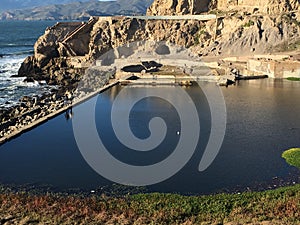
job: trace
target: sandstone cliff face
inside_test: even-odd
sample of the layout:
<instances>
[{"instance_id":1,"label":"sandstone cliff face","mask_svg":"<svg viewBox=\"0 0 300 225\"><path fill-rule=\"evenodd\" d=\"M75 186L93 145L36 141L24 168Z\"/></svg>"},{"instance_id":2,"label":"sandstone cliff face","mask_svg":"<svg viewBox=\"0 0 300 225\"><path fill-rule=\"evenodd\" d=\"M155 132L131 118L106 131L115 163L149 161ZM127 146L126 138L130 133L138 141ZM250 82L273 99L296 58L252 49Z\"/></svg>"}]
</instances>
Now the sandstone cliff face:
<instances>
[{"instance_id":1,"label":"sandstone cliff face","mask_svg":"<svg viewBox=\"0 0 300 225\"><path fill-rule=\"evenodd\" d=\"M216 25L216 20L204 22L192 20L153 20L133 19L125 17L101 19L95 19L86 24L82 25L77 24L77 30L75 24L70 24L70 26L58 25L48 29L35 45L35 55L26 59L22 65L18 75L22 76L31 76L37 79L44 79L53 84L62 84L78 80L78 77L82 71L81 66L86 67L92 62L103 54L111 49L124 45L131 42L144 40L163 41L167 41L179 46L190 48L199 55L210 56L221 55L225 56L254 54L271 52L275 46L284 43L300 40L300 13L284 14L278 17L266 16L247 16L238 14L234 16L219 18ZM80 65L76 70L77 64Z\"/></svg>"},{"instance_id":2,"label":"sandstone cliff face","mask_svg":"<svg viewBox=\"0 0 300 225\"><path fill-rule=\"evenodd\" d=\"M196 34L206 25L202 22L198 21L176 21L152 20L148 21L137 19L122 18L121 20L101 21L97 22L91 31L91 37L89 46L90 48L89 54L90 59L95 59L110 49L118 47L134 41L149 40L162 41L167 40L174 44L187 47L191 47L195 42Z\"/></svg>"},{"instance_id":3,"label":"sandstone cliff face","mask_svg":"<svg viewBox=\"0 0 300 225\"><path fill-rule=\"evenodd\" d=\"M19 76L31 76L37 79L44 79L53 84L62 84L77 80L86 67L105 52L128 43L142 40L165 41L188 48L200 55L221 55L225 56L254 54L271 52L278 45L300 41L300 11L288 13L274 14L252 14L241 12L231 12L229 16L224 16L206 22L193 20L149 20L124 17L93 18L87 23L60 23L46 30L45 34L35 43L35 54L25 60L19 71ZM179 12L182 14L199 12L208 8L218 8L235 6L235 8L247 6L260 7L268 12L274 12L291 9L298 9L300 0L262 0L262 2L271 4L267 5L255 0L231 1L220 0L202 1L203 5L199 1L185 0L156 0L147 12L156 15L175 14Z\"/></svg>"},{"instance_id":4,"label":"sandstone cliff face","mask_svg":"<svg viewBox=\"0 0 300 225\"><path fill-rule=\"evenodd\" d=\"M200 1L192 0L155 0L152 5L148 8L147 13L147 15L174 15L195 14L199 14L199 13L208 11L210 7L210 0L198 0Z\"/></svg>"},{"instance_id":5,"label":"sandstone cliff face","mask_svg":"<svg viewBox=\"0 0 300 225\"><path fill-rule=\"evenodd\" d=\"M19 72L19 76L24 76L28 75L28 72L33 73L38 73L40 68L46 68L49 62L53 59L60 57L58 49L58 43L64 39L66 35L72 31L81 24L79 23L58 23L52 27L48 27L45 32L45 34L40 37L37 41L34 46L34 56L28 57L23 64L22 67L26 66L26 68L22 68ZM23 74L22 71L29 71Z\"/></svg>"},{"instance_id":6,"label":"sandstone cliff face","mask_svg":"<svg viewBox=\"0 0 300 225\"><path fill-rule=\"evenodd\" d=\"M247 11L251 12L255 9L262 13L271 14L275 15L275 14L283 12L287 12L293 10L298 10L299 8L299 1L297 0L237 0L233 1L223 0L216 0L216 5L214 6L218 9L223 10L239 10L243 9Z\"/></svg>"},{"instance_id":7,"label":"sandstone cliff face","mask_svg":"<svg viewBox=\"0 0 300 225\"><path fill-rule=\"evenodd\" d=\"M83 70L76 70L76 64L82 65L86 62L84 66L88 66L90 61L92 62L106 52L113 48L121 46L134 41L149 40L161 41L165 40L187 48L193 46L196 41L198 32L205 27L205 23L199 21L171 20L152 20L148 21L140 19L133 19L125 17L109 18L105 19L101 18L93 20L83 26L79 26L78 32L74 32L74 27L71 26L67 28L62 25L57 25L48 29L42 37L41 36L35 45L35 55L26 59L23 63L19 71L19 76L30 76L36 79L46 79L49 83L58 84L64 84L66 79L76 80L77 74Z\"/></svg>"},{"instance_id":8,"label":"sandstone cliff face","mask_svg":"<svg viewBox=\"0 0 300 225\"><path fill-rule=\"evenodd\" d=\"M240 16L226 17L218 20L217 35L216 41L208 43L206 34L210 29L209 25L213 25L212 21L207 23L206 31L203 31L199 36L199 45L196 47L198 52L204 55L222 55L226 56L245 55L254 54L269 53L275 50L274 47L284 43L300 40L300 19L299 15L294 17L290 15L285 15L277 17L261 16ZM278 51L283 51L287 49L275 49Z\"/></svg>"},{"instance_id":9,"label":"sandstone cliff face","mask_svg":"<svg viewBox=\"0 0 300 225\"><path fill-rule=\"evenodd\" d=\"M155 0L147 12L148 15L171 15L194 14L198 14L202 12L206 12L215 9L224 11L235 10L241 10L250 12L257 11L268 14L272 14L274 15L282 12L286 12L300 9L299 8L299 0Z\"/></svg>"}]
</instances>

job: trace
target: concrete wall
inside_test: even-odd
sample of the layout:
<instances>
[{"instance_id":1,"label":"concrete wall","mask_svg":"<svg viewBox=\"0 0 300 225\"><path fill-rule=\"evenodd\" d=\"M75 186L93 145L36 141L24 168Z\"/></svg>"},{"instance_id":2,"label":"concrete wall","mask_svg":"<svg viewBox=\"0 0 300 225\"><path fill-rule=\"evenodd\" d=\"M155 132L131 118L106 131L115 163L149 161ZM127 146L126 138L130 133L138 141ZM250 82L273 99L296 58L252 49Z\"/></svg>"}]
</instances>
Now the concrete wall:
<instances>
[{"instance_id":1,"label":"concrete wall","mask_svg":"<svg viewBox=\"0 0 300 225\"><path fill-rule=\"evenodd\" d=\"M263 75L267 75L270 77L274 77L275 69L275 62L273 61L260 60L254 59L249 59L247 65L247 69L250 73L253 72L253 74L257 75L259 74Z\"/></svg>"},{"instance_id":2,"label":"concrete wall","mask_svg":"<svg viewBox=\"0 0 300 225\"><path fill-rule=\"evenodd\" d=\"M283 62L276 62L275 67L275 78L282 78L295 77L300 78L300 62L285 61Z\"/></svg>"}]
</instances>

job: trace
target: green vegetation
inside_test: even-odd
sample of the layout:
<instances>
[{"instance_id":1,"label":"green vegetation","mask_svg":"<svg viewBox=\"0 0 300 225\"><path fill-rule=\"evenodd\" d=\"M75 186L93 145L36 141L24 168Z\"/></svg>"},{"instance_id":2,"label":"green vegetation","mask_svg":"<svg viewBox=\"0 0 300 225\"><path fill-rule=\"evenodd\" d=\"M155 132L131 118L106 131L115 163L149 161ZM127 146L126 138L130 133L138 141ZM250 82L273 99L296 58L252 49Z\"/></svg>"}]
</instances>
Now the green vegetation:
<instances>
[{"instance_id":1,"label":"green vegetation","mask_svg":"<svg viewBox=\"0 0 300 225\"><path fill-rule=\"evenodd\" d=\"M282 17L283 20L288 23L293 23L297 26L300 26L300 21L299 21L294 17L290 14L283 14Z\"/></svg>"},{"instance_id":2,"label":"green vegetation","mask_svg":"<svg viewBox=\"0 0 300 225\"><path fill-rule=\"evenodd\" d=\"M213 9L215 10L211 10L207 13L212 14L214 14L220 16L226 16L228 13L228 11L224 11L217 9Z\"/></svg>"},{"instance_id":3,"label":"green vegetation","mask_svg":"<svg viewBox=\"0 0 300 225\"><path fill-rule=\"evenodd\" d=\"M288 41L287 40L282 43L279 44L275 46L269 46L271 47L267 50L274 52L281 52L292 51L300 49L300 39L293 41L292 40Z\"/></svg>"},{"instance_id":4,"label":"green vegetation","mask_svg":"<svg viewBox=\"0 0 300 225\"><path fill-rule=\"evenodd\" d=\"M164 76L162 75L173 76L183 76L185 75L179 67L167 65L163 65L158 72L151 72L151 75L157 75Z\"/></svg>"},{"instance_id":5,"label":"green vegetation","mask_svg":"<svg viewBox=\"0 0 300 225\"><path fill-rule=\"evenodd\" d=\"M300 78L294 77L288 77L287 80L294 81L300 81Z\"/></svg>"},{"instance_id":6,"label":"green vegetation","mask_svg":"<svg viewBox=\"0 0 300 225\"><path fill-rule=\"evenodd\" d=\"M300 219L299 215L300 209L300 185L291 186L268 191L260 192L249 192L238 194L223 194L204 196L185 196L173 194L161 194L157 193L147 194L128 195L121 197L109 197L102 195L78 196L80 195L46 194L33 195L26 192L14 193L0 189L0 209L1 221L4 221L5 216L9 215L8 220L15 224L25 220L43 224L102 224L106 223L115 224L211 224L223 224L229 222L233 222L233 224L245 224L251 222L257 224L263 221L271 221L271 224L300 224Z\"/></svg>"},{"instance_id":7,"label":"green vegetation","mask_svg":"<svg viewBox=\"0 0 300 225\"><path fill-rule=\"evenodd\" d=\"M200 43L200 34L196 34L194 41L194 45L199 45Z\"/></svg>"},{"instance_id":8,"label":"green vegetation","mask_svg":"<svg viewBox=\"0 0 300 225\"><path fill-rule=\"evenodd\" d=\"M292 42L288 44L288 49L286 49L290 51L300 49L300 40L298 40L293 42Z\"/></svg>"},{"instance_id":9,"label":"green vegetation","mask_svg":"<svg viewBox=\"0 0 300 225\"><path fill-rule=\"evenodd\" d=\"M205 28L201 29L195 36L194 41L194 45L199 45L200 43L201 36L203 36L207 33L206 32Z\"/></svg>"},{"instance_id":10,"label":"green vegetation","mask_svg":"<svg viewBox=\"0 0 300 225\"><path fill-rule=\"evenodd\" d=\"M282 157L285 159L287 163L291 165L299 168L300 170L300 148L293 148L288 150L284 152L283 151Z\"/></svg>"},{"instance_id":11,"label":"green vegetation","mask_svg":"<svg viewBox=\"0 0 300 225\"><path fill-rule=\"evenodd\" d=\"M201 29L203 30L200 30L199 34L202 35L204 35L206 33L205 29Z\"/></svg>"},{"instance_id":12,"label":"green vegetation","mask_svg":"<svg viewBox=\"0 0 300 225\"><path fill-rule=\"evenodd\" d=\"M254 21L250 20L242 26L245 28L247 28L253 26L255 24Z\"/></svg>"}]
</instances>

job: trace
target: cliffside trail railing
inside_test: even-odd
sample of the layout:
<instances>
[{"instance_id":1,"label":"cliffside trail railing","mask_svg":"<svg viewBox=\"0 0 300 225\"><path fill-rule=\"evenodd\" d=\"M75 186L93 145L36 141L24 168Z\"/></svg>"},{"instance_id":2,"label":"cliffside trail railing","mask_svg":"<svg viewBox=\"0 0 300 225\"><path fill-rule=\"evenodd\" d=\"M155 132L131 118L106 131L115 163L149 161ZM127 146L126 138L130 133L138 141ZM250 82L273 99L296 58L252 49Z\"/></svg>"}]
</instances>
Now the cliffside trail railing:
<instances>
[{"instance_id":1,"label":"cliffside trail railing","mask_svg":"<svg viewBox=\"0 0 300 225\"><path fill-rule=\"evenodd\" d=\"M93 17L86 23L87 22L82 22L82 24L69 33L62 41L62 43L66 43L68 40L72 39L72 38L86 27L92 24L95 20L95 18Z\"/></svg>"},{"instance_id":2,"label":"cliffside trail railing","mask_svg":"<svg viewBox=\"0 0 300 225\"><path fill-rule=\"evenodd\" d=\"M62 43L64 42L61 43L67 52L68 55L72 56L76 56L77 55L74 51L69 45L68 43Z\"/></svg>"}]
</instances>

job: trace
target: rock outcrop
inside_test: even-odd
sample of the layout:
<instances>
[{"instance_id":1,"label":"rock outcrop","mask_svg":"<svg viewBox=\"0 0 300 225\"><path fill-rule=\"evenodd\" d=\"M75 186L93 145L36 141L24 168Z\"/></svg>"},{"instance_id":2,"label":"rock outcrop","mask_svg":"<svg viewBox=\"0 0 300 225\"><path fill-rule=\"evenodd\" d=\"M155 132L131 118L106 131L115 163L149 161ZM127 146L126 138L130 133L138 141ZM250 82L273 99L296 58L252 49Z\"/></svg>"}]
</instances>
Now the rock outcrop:
<instances>
[{"instance_id":1,"label":"rock outcrop","mask_svg":"<svg viewBox=\"0 0 300 225\"><path fill-rule=\"evenodd\" d=\"M19 76L30 76L37 80L45 80L51 84L66 84L78 81L82 72L104 53L112 49L132 42L144 40L167 41L176 45L190 48L200 56L213 55L222 55L226 56L269 53L274 50L283 51L288 49L282 48L276 49L275 46L284 46L300 40L300 12L284 12L290 10L299 9L299 0L261 0L242 0L229 1L221 0L202 1L182 0L155 0L153 4L148 10L148 14L155 15L167 15L196 13L213 9L236 9L215 19L206 21L190 20L151 20L139 18L120 17L92 18L86 23L59 23L52 27L47 29L44 35L35 43L35 54L25 60L19 71ZM238 11L239 7L247 8L248 12ZM282 14L273 14L280 11ZM252 15L249 11L255 11ZM267 12L266 14L255 12Z\"/></svg>"},{"instance_id":2,"label":"rock outcrop","mask_svg":"<svg viewBox=\"0 0 300 225\"><path fill-rule=\"evenodd\" d=\"M276 15L275 14L286 12L299 9L299 0L155 0L153 4L149 8L147 12L148 15L171 15L194 14L198 14L202 12L206 12L210 10L219 10L226 11L233 10L246 11L250 12L257 11L263 13Z\"/></svg>"},{"instance_id":3,"label":"rock outcrop","mask_svg":"<svg viewBox=\"0 0 300 225\"><path fill-rule=\"evenodd\" d=\"M188 14L192 14L192 5L190 1L186 0L180 0L180 3L176 0L155 0L151 6L149 7L147 11L147 15L155 15L153 16L160 15L175 15ZM185 9L179 6L183 6L183 4L179 4L185 2L184 7L185 5Z\"/></svg>"},{"instance_id":4,"label":"rock outcrop","mask_svg":"<svg viewBox=\"0 0 300 225\"><path fill-rule=\"evenodd\" d=\"M64 24L58 24L48 29L42 37L41 36L35 45L35 55L27 58L23 63L19 71L19 76L31 76L36 80L43 79L52 84L64 84L70 81L75 81L79 74L100 56L111 49L136 41L149 40L162 41L167 40L177 45L183 46L187 48L193 46L196 41L197 35L206 24L200 21L174 20L152 20L134 19L126 17L112 18L104 18L92 19L87 23L81 25L77 24L77 28L72 27L72 23L69 28Z\"/></svg>"},{"instance_id":5,"label":"rock outcrop","mask_svg":"<svg viewBox=\"0 0 300 225\"><path fill-rule=\"evenodd\" d=\"M61 43L75 30L83 24L80 22L61 22L47 28L44 35L40 37L34 46L34 56L27 57L22 64L20 70L19 68L18 76L26 76L32 77L36 80L46 80L50 84L63 84L64 76L68 76L68 81L76 78L78 73L80 69L77 70L73 67L68 67L66 59L61 56L65 56L60 52L61 48L60 42Z\"/></svg>"},{"instance_id":6,"label":"rock outcrop","mask_svg":"<svg viewBox=\"0 0 300 225\"><path fill-rule=\"evenodd\" d=\"M297 14L284 14L277 17L272 17L267 15L263 16L242 16L237 14L236 16L226 17L218 20L217 35L214 42L208 42L210 34L209 32L213 26L213 22L206 23L206 27L199 35L199 45L196 46L198 52L204 55L219 55L232 56L241 55L260 54L271 53L275 51L281 52L289 50L288 45L300 40L300 14L296 15ZM277 49L276 46L283 46Z\"/></svg>"},{"instance_id":7,"label":"rock outcrop","mask_svg":"<svg viewBox=\"0 0 300 225\"><path fill-rule=\"evenodd\" d=\"M257 11L263 13L274 15L284 12L294 11L299 9L299 0L214 0L216 1L215 5L214 5L216 9L228 11L226 10L245 10L249 12Z\"/></svg>"},{"instance_id":8,"label":"rock outcrop","mask_svg":"<svg viewBox=\"0 0 300 225\"><path fill-rule=\"evenodd\" d=\"M194 14L198 14L202 12L207 12L211 6L211 1L209 0L199 0L201 1L193 0L155 0L152 5L148 8L147 13L147 15L175 15Z\"/></svg>"}]
</instances>

